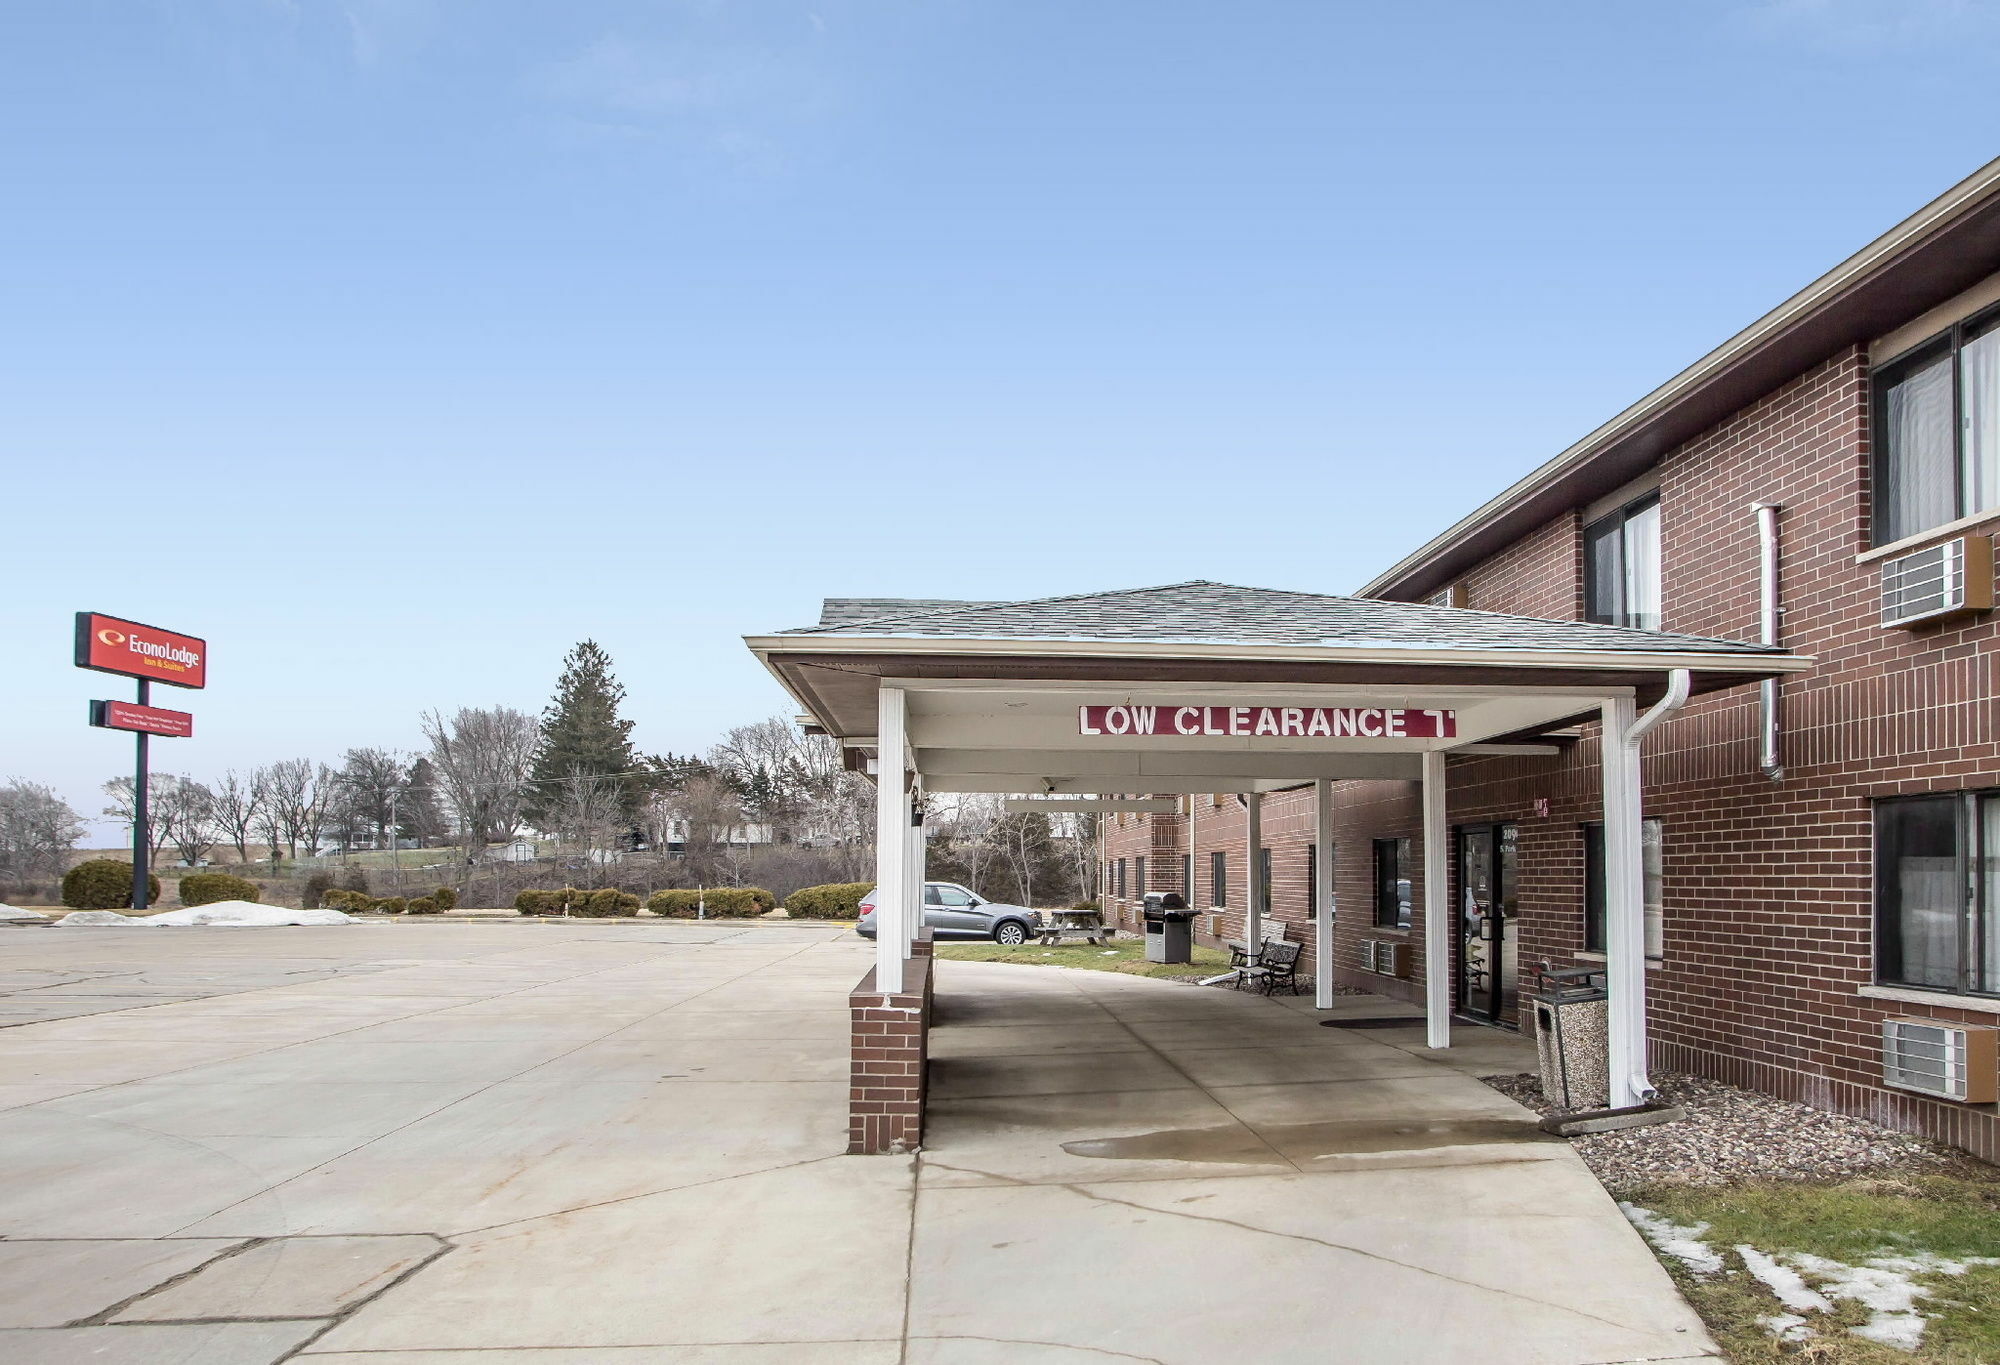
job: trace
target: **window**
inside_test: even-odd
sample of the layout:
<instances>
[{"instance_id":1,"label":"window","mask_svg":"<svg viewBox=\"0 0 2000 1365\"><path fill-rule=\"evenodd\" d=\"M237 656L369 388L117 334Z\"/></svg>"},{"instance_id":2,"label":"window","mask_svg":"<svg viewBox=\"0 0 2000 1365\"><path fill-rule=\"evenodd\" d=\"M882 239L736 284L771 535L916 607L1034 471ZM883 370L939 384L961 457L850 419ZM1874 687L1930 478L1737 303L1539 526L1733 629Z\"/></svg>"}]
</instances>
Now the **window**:
<instances>
[{"instance_id":1,"label":"window","mask_svg":"<svg viewBox=\"0 0 2000 1365\"><path fill-rule=\"evenodd\" d=\"M964 908L980 903L971 894L957 887L947 886L933 889L934 903L951 908Z\"/></svg>"},{"instance_id":2,"label":"window","mask_svg":"<svg viewBox=\"0 0 2000 1365\"><path fill-rule=\"evenodd\" d=\"M1271 847L1259 847L1260 915L1269 916L1273 913L1273 860Z\"/></svg>"},{"instance_id":3,"label":"window","mask_svg":"<svg viewBox=\"0 0 2000 1365\"><path fill-rule=\"evenodd\" d=\"M1318 847L1317 843L1307 844L1306 853L1306 870L1304 900L1308 918L1316 918L1319 908L1316 900L1318 880L1317 875Z\"/></svg>"},{"instance_id":4,"label":"window","mask_svg":"<svg viewBox=\"0 0 2000 1365\"><path fill-rule=\"evenodd\" d=\"M1663 826L1659 820L1647 819L1641 825L1645 953L1648 958L1662 959L1664 950L1663 913ZM1607 883L1603 825L1589 824L1583 827L1585 861L1584 950L1601 953L1606 951L1606 917Z\"/></svg>"},{"instance_id":5,"label":"window","mask_svg":"<svg viewBox=\"0 0 2000 1365\"><path fill-rule=\"evenodd\" d=\"M1225 852L1217 851L1210 854L1210 906L1217 908L1227 907L1227 861Z\"/></svg>"},{"instance_id":6,"label":"window","mask_svg":"<svg viewBox=\"0 0 2000 1365\"><path fill-rule=\"evenodd\" d=\"M1657 631L1661 624L1660 587L1660 507L1658 495L1649 495L1585 528L1585 613L1587 621Z\"/></svg>"},{"instance_id":7,"label":"window","mask_svg":"<svg viewBox=\"0 0 2000 1365\"><path fill-rule=\"evenodd\" d=\"M1133 860L1133 899L1142 899L1147 892L1146 871L1146 860L1143 856Z\"/></svg>"},{"instance_id":8,"label":"window","mask_svg":"<svg viewBox=\"0 0 2000 1365\"><path fill-rule=\"evenodd\" d=\"M1127 881L1127 861L1123 858L1116 860L1114 882L1115 896L1120 899L1126 898L1128 886Z\"/></svg>"},{"instance_id":9,"label":"window","mask_svg":"<svg viewBox=\"0 0 2000 1365\"><path fill-rule=\"evenodd\" d=\"M1877 975L1880 982L1969 994L2000 995L2000 795L1963 793L1878 802L1876 851Z\"/></svg>"},{"instance_id":10,"label":"window","mask_svg":"<svg viewBox=\"0 0 2000 1365\"><path fill-rule=\"evenodd\" d=\"M1887 544L2000 505L2000 309L1965 322L1911 354L1879 369L1875 378L1875 429L1878 435L1874 543Z\"/></svg>"},{"instance_id":11,"label":"window","mask_svg":"<svg viewBox=\"0 0 2000 1365\"><path fill-rule=\"evenodd\" d=\"M1410 839L1378 839L1373 841L1375 880L1375 922L1378 927L1410 928L1412 923Z\"/></svg>"}]
</instances>

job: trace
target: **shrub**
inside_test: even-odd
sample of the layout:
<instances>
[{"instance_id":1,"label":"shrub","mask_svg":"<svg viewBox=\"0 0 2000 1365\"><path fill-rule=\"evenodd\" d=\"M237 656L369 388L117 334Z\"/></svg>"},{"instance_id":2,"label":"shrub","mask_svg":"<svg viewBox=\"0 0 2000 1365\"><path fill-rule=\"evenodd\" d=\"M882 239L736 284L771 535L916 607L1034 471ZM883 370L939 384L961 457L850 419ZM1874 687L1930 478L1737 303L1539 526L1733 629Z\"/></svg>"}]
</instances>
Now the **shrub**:
<instances>
[{"instance_id":1,"label":"shrub","mask_svg":"<svg viewBox=\"0 0 2000 1365\"><path fill-rule=\"evenodd\" d=\"M1084 900L1075 903L1070 908L1075 911L1101 912L1101 907L1099 902L1095 900Z\"/></svg>"},{"instance_id":2,"label":"shrub","mask_svg":"<svg viewBox=\"0 0 2000 1365\"><path fill-rule=\"evenodd\" d=\"M579 894L571 912L582 917L600 918L634 916L640 908L640 899L636 896L611 887Z\"/></svg>"},{"instance_id":3,"label":"shrub","mask_svg":"<svg viewBox=\"0 0 2000 1365\"><path fill-rule=\"evenodd\" d=\"M431 895L430 899L434 900L441 911L448 911L456 908L459 900L458 894L454 888L439 886Z\"/></svg>"},{"instance_id":4,"label":"shrub","mask_svg":"<svg viewBox=\"0 0 2000 1365\"><path fill-rule=\"evenodd\" d=\"M62 901L69 908L80 910L126 909L132 906L133 865L129 862L112 859L91 859L78 864L67 872L62 879ZM149 904L157 903L160 893L159 878L148 874Z\"/></svg>"},{"instance_id":5,"label":"shrub","mask_svg":"<svg viewBox=\"0 0 2000 1365\"><path fill-rule=\"evenodd\" d=\"M859 900L874 886L870 881L809 886L794 892L783 902L788 913L793 918L820 919L859 919Z\"/></svg>"},{"instance_id":6,"label":"shrub","mask_svg":"<svg viewBox=\"0 0 2000 1365\"><path fill-rule=\"evenodd\" d=\"M371 908L386 914L402 914L407 911L409 904L408 899L401 897L389 897L374 902Z\"/></svg>"},{"instance_id":7,"label":"shrub","mask_svg":"<svg viewBox=\"0 0 2000 1365\"><path fill-rule=\"evenodd\" d=\"M308 875L301 892L301 904L304 909L319 908L334 904L327 898L335 889L335 880L331 873L321 870Z\"/></svg>"},{"instance_id":8,"label":"shrub","mask_svg":"<svg viewBox=\"0 0 2000 1365\"><path fill-rule=\"evenodd\" d=\"M260 889L254 882L230 874L217 872L199 872L183 876L179 883L180 904L190 907L235 900L255 902L259 899Z\"/></svg>"},{"instance_id":9,"label":"shrub","mask_svg":"<svg viewBox=\"0 0 2000 1365\"><path fill-rule=\"evenodd\" d=\"M441 908L435 898L427 896L412 899L407 902L406 913L413 915L431 915L441 913Z\"/></svg>"},{"instance_id":10,"label":"shrub","mask_svg":"<svg viewBox=\"0 0 2000 1365\"><path fill-rule=\"evenodd\" d=\"M647 908L657 915L695 919L704 903L707 916L713 918L751 917L765 913L776 906L776 897L764 888L747 887L743 888L713 888L702 890L677 890L657 892L647 902Z\"/></svg>"},{"instance_id":11,"label":"shrub","mask_svg":"<svg viewBox=\"0 0 2000 1365\"><path fill-rule=\"evenodd\" d=\"M528 889L518 892L513 906L520 915L539 915L547 912L547 905L551 893L543 890Z\"/></svg>"}]
</instances>

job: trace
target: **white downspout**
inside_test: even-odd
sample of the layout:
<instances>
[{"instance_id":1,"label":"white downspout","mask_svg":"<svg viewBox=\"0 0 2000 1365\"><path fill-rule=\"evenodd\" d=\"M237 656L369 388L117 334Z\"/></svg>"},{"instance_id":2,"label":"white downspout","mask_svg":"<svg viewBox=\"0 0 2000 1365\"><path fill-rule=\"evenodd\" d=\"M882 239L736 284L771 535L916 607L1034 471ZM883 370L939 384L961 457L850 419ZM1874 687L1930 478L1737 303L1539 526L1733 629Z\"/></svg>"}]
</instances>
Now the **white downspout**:
<instances>
[{"instance_id":1,"label":"white downspout","mask_svg":"<svg viewBox=\"0 0 2000 1365\"><path fill-rule=\"evenodd\" d=\"M1773 647L1779 643L1779 548L1777 518L1781 505L1760 502L1752 505L1758 528L1760 559L1760 642ZM1780 753L1778 681L1773 677L1760 682L1760 744L1759 765L1765 776L1774 781L1782 780L1784 773Z\"/></svg>"},{"instance_id":2,"label":"white downspout","mask_svg":"<svg viewBox=\"0 0 2000 1365\"><path fill-rule=\"evenodd\" d=\"M1640 745L1644 736L1686 704L1692 684L1688 669L1670 670L1666 693L1643 715L1633 720L1634 702L1629 696L1607 699L1603 706L1602 764L1606 875L1606 963L1608 994L1610 1106L1623 1109L1647 1102L1656 1092L1648 1073L1647 1052L1644 872L1641 850L1642 812L1642 776Z\"/></svg>"}]
</instances>

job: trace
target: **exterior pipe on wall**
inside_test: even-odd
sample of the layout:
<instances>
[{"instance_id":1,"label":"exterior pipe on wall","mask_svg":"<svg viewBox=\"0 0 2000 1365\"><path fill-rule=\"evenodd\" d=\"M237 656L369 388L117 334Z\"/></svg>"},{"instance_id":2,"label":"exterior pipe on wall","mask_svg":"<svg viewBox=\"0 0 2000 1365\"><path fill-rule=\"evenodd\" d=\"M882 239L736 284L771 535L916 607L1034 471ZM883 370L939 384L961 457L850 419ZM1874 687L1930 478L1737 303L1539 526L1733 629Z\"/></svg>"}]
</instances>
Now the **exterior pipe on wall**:
<instances>
[{"instance_id":1,"label":"exterior pipe on wall","mask_svg":"<svg viewBox=\"0 0 2000 1365\"><path fill-rule=\"evenodd\" d=\"M1777 519L1781 505L1761 502L1751 506L1757 522L1760 556L1760 643L1773 646L1779 644L1779 548ZM1760 682L1760 767L1766 777L1774 781L1781 780L1784 774L1780 753L1778 681L1774 678Z\"/></svg>"}]
</instances>

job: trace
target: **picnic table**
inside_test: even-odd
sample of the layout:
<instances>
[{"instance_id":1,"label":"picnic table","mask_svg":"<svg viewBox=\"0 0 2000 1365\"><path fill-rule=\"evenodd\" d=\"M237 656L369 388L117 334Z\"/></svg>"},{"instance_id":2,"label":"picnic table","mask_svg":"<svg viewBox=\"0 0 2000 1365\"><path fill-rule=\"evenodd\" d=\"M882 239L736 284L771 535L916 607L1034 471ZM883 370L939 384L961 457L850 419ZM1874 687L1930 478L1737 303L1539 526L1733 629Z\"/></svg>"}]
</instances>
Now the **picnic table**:
<instances>
[{"instance_id":1,"label":"picnic table","mask_svg":"<svg viewBox=\"0 0 2000 1365\"><path fill-rule=\"evenodd\" d=\"M1065 942L1080 941L1102 945L1107 943L1116 931L1104 924L1101 912L1093 910L1058 910L1050 912L1039 933L1039 942L1045 946L1057 946Z\"/></svg>"}]
</instances>

